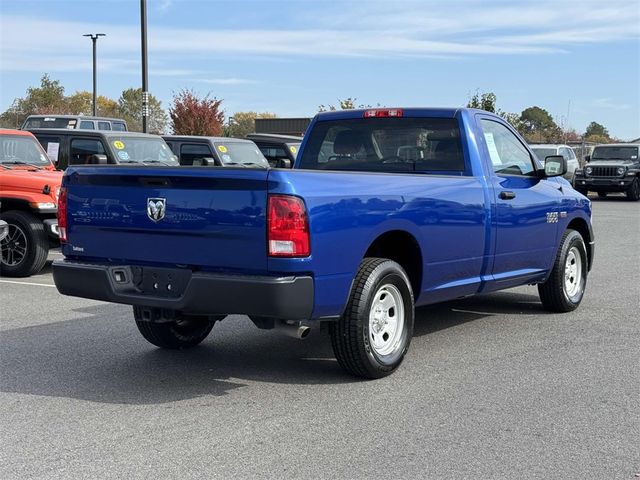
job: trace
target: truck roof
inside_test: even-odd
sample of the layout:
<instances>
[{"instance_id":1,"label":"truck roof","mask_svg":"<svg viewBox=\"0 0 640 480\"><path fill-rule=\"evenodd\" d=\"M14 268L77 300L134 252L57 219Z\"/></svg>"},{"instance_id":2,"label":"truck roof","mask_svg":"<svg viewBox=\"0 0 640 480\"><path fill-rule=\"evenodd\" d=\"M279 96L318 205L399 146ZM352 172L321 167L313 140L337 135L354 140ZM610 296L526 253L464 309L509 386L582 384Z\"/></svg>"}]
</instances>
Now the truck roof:
<instances>
[{"instance_id":1,"label":"truck roof","mask_svg":"<svg viewBox=\"0 0 640 480\"><path fill-rule=\"evenodd\" d=\"M183 135L162 135L162 138L166 140L192 140L203 139L215 142L225 142L229 143L234 142L253 143L251 140L233 137L225 137L205 136Z\"/></svg>"},{"instance_id":2,"label":"truck roof","mask_svg":"<svg viewBox=\"0 0 640 480\"><path fill-rule=\"evenodd\" d=\"M640 143L612 143L610 144L600 144L595 146L594 148L599 147L640 147Z\"/></svg>"},{"instance_id":3,"label":"truck roof","mask_svg":"<svg viewBox=\"0 0 640 480\"><path fill-rule=\"evenodd\" d=\"M0 135L14 135L25 136L29 136L33 137L33 135L31 132L22 130L12 129L0 129Z\"/></svg>"},{"instance_id":4,"label":"truck roof","mask_svg":"<svg viewBox=\"0 0 640 480\"><path fill-rule=\"evenodd\" d=\"M74 119L79 118L85 120L104 120L113 121L124 122L124 119L111 117L93 116L83 115L61 114L36 114L32 115L28 115L27 119L34 118L63 118Z\"/></svg>"},{"instance_id":5,"label":"truck roof","mask_svg":"<svg viewBox=\"0 0 640 480\"><path fill-rule=\"evenodd\" d=\"M259 140L280 142L291 143L298 143L302 141L303 137L301 136L286 135L263 133L251 133L246 136L247 139L254 140Z\"/></svg>"},{"instance_id":6,"label":"truck roof","mask_svg":"<svg viewBox=\"0 0 640 480\"><path fill-rule=\"evenodd\" d=\"M477 109L461 108L423 108L383 107L376 107L372 108L360 109L340 110L317 113L318 120L325 121L325 120L344 119L348 119L363 118L365 112L372 110L401 110L403 113L402 117L431 117L454 118L457 112L465 110L471 112L476 112L491 115L496 115L489 112Z\"/></svg>"},{"instance_id":7,"label":"truck roof","mask_svg":"<svg viewBox=\"0 0 640 480\"><path fill-rule=\"evenodd\" d=\"M49 135L56 134L90 136L113 137L121 137L125 136L130 137L152 137L156 138L161 136L160 135L137 132L125 131L94 130L92 130L59 128L29 128L27 132L47 134Z\"/></svg>"}]
</instances>

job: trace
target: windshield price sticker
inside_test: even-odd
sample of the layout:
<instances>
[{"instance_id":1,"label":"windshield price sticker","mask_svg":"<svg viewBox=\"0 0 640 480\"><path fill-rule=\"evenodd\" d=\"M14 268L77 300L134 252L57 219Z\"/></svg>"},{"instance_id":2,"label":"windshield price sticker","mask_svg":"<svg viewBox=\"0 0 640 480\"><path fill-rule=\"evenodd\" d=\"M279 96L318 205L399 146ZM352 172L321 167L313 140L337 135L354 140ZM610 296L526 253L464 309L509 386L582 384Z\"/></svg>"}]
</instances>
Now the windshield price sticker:
<instances>
[{"instance_id":1,"label":"windshield price sticker","mask_svg":"<svg viewBox=\"0 0 640 480\"><path fill-rule=\"evenodd\" d=\"M129 156L128 152L124 151L119 151L118 153L118 157L122 160L129 160L130 157Z\"/></svg>"},{"instance_id":2,"label":"windshield price sticker","mask_svg":"<svg viewBox=\"0 0 640 480\"><path fill-rule=\"evenodd\" d=\"M219 145L218 148L219 151L223 153L226 153L228 151L227 147L223 145Z\"/></svg>"},{"instance_id":3,"label":"windshield price sticker","mask_svg":"<svg viewBox=\"0 0 640 480\"><path fill-rule=\"evenodd\" d=\"M297 151L296 147L294 146L290 146L290 149L291 153L295 154Z\"/></svg>"},{"instance_id":4,"label":"windshield price sticker","mask_svg":"<svg viewBox=\"0 0 640 480\"><path fill-rule=\"evenodd\" d=\"M114 141L113 144L114 147L119 150L123 150L125 148L125 144L122 141L118 140L116 141Z\"/></svg>"}]
</instances>

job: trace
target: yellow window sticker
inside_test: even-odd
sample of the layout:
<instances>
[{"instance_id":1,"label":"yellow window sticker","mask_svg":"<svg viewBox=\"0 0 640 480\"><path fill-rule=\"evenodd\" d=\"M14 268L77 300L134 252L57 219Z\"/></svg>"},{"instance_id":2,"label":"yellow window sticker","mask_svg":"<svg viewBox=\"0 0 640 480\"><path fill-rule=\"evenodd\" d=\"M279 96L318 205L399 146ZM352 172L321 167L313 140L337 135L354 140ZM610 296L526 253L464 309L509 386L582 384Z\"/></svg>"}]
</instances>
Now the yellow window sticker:
<instances>
[{"instance_id":1,"label":"yellow window sticker","mask_svg":"<svg viewBox=\"0 0 640 480\"><path fill-rule=\"evenodd\" d=\"M297 151L296 147L294 146L290 146L290 149L291 153L295 154Z\"/></svg>"},{"instance_id":2,"label":"yellow window sticker","mask_svg":"<svg viewBox=\"0 0 640 480\"><path fill-rule=\"evenodd\" d=\"M228 151L227 147L223 145L219 145L218 148L218 150L222 153L226 153Z\"/></svg>"},{"instance_id":3,"label":"yellow window sticker","mask_svg":"<svg viewBox=\"0 0 640 480\"><path fill-rule=\"evenodd\" d=\"M121 141L117 140L118 141L114 141L113 144L116 149L121 150L125 148L125 144Z\"/></svg>"}]
</instances>

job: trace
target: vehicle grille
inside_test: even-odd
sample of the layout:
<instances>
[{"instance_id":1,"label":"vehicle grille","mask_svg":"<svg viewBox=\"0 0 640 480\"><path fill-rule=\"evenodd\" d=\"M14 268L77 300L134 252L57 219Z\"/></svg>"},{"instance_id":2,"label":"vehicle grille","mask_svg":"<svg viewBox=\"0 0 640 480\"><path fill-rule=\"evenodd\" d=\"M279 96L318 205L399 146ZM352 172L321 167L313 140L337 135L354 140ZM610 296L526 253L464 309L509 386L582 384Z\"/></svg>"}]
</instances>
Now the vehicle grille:
<instances>
[{"instance_id":1,"label":"vehicle grille","mask_svg":"<svg viewBox=\"0 0 640 480\"><path fill-rule=\"evenodd\" d=\"M606 177L618 177L617 168L619 167L598 166L594 166L591 176Z\"/></svg>"}]
</instances>

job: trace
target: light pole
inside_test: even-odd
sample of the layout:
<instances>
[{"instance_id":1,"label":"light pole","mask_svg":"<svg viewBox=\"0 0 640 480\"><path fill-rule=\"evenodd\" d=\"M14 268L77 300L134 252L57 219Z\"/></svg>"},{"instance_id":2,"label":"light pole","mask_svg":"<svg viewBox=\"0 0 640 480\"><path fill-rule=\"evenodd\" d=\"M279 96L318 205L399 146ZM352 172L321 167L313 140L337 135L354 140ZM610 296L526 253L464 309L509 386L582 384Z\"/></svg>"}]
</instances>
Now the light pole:
<instances>
[{"instance_id":1,"label":"light pole","mask_svg":"<svg viewBox=\"0 0 640 480\"><path fill-rule=\"evenodd\" d=\"M93 82L92 105L92 112L93 116L97 116L97 76L96 55L96 51L97 39L102 36L106 36L106 34L100 33L95 34L84 34L83 36L91 38L92 42L93 56Z\"/></svg>"},{"instance_id":2,"label":"light pole","mask_svg":"<svg viewBox=\"0 0 640 480\"><path fill-rule=\"evenodd\" d=\"M147 122L149 114L148 76L147 51L147 15L146 0L140 0L141 16L141 40L142 62L142 131L147 134Z\"/></svg>"}]
</instances>

